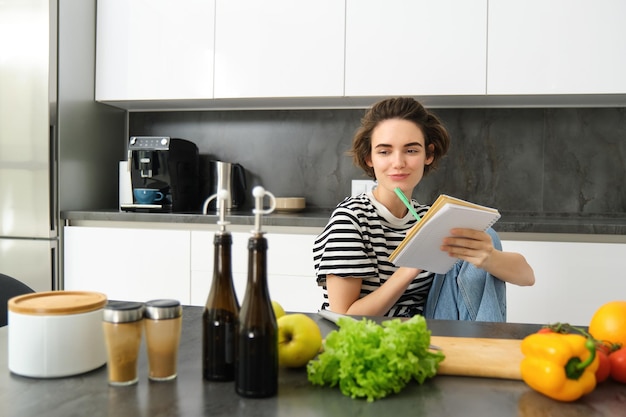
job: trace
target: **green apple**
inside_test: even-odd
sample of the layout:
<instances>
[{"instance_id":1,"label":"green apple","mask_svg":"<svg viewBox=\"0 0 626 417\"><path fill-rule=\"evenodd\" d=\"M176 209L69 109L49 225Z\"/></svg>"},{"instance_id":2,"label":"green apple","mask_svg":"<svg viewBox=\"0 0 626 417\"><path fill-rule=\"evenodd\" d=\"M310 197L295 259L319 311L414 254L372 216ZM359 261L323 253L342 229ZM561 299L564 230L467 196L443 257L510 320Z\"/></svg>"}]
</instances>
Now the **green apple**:
<instances>
[{"instance_id":1,"label":"green apple","mask_svg":"<svg viewBox=\"0 0 626 417\"><path fill-rule=\"evenodd\" d=\"M305 366L309 360L313 359L318 353L322 344L322 337L320 329L316 322L307 315L299 313L287 314L277 320L278 328L278 342L279 364L286 367L295 368Z\"/></svg>"},{"instance_id":2,"label":"green apple","mask_svg":"<svg viewBox=\"0 0 626 417\"><path fill-rule=\"evenodd\" d=\"M282 306L276 301L273 301L271 302L274 313L277 320L286 314Z\"/></svg>"}]
</instances>

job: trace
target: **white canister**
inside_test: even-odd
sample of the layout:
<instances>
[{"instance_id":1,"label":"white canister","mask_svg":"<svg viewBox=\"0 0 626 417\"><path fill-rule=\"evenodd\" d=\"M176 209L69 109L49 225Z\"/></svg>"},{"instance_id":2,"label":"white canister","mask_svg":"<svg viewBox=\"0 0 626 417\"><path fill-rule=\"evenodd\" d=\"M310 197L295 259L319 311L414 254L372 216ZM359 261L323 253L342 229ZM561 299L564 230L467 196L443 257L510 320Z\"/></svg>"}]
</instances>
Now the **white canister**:
<instances>
[{"instance_id":1,"label":"white canister","mask_svg":"<svg viewBox=\"0 0 626 417\"><path fill-rule=\"evenodd\" d=\"M107 357L102 328L103 310L108 298L103 294L95 292L71 291L48 291L17 296L8 301L8 360L9 370L16 374L29 377L46 378L61 377L80 374L102 366L106 363Z\"/></svg>"}]
</instances>

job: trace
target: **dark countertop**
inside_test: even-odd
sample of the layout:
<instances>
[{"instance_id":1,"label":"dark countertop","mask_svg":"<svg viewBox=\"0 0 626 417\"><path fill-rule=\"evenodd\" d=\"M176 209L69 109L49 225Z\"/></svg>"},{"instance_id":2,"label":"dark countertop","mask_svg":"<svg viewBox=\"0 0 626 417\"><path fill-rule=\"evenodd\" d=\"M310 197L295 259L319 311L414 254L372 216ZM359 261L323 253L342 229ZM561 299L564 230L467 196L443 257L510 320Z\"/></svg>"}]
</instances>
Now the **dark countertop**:
<instances>
[{"instance_id":1,"label":"dark countertop","mask_svg":"<svg viewBox=\"0 0 626 417\"><path fill-rule=\"evenodd\" d=\"M572 416L611 416L622 415L626 401L626 385L609 382L604 383L592 393L574 403L559 403L533 391L522 381L467 377L437 376L421 385L412 382L400 393L372 403L343 396L337 388L315 387L308 382L305 369L279 371L279 396L267 399L246 399L236 395L233 382L217 383L203 381L201 373L201 307L185 307L177 379L167 382L149 382L147 378L147 363L144 345L141 350L138 384L130 387L108 387L105 367L74 377L51 379L32 379L10 374L7 364L7 327L0 328L0 414L4 417L26 417L37 416L56 417L87 416L91 417L182 416L196 417L203 416L352 416L466 416L497 417L516 416L520 417L541 416L563 417ZM504 323L481 323L431 320L428 324L434 336L521 338L537 330L539 325ZM313 314L324 335L337 327Z\"/></svg>"},{"instance_id":2,"label":"dark countertop","mask_svg":"<svg viewBox=\"0 0 626 417\"><path fill-rule=\"evenodd\" d=\"M494 229L500 233L504 232L576 234L626 236L626 215L609 215L605 216L593 215L575 215L555 214L551 215L541 214L514 214L502 213L501 219L494 225ZM62 219L70 221L104 221L127 222L146 222L190 224L215 224L218 219L216 214L151 213L133 212L122 212L115 210L102 210L98 211L64 211L60 214ZM263 224L270 226L303 227L323 228L327 223L332 209L312 209L296 213L273 213L263 217ZM254 225L254 217L251 212L234 212L226 216L227 220L235 225Z\"/></svg>"}]
</instances>

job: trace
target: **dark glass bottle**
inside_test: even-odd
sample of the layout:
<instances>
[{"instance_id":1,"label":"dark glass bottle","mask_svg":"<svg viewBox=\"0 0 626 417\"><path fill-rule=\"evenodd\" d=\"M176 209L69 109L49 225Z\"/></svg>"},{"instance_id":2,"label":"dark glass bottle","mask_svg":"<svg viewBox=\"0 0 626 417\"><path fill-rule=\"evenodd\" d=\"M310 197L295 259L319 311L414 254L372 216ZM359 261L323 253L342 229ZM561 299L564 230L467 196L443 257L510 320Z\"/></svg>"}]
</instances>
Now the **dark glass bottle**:
<instances>
[{"instance_id":1,"label":"dark glass bottle","mask_svg":"<svg viewBox=\"0 0 626 417\"><path fill-rule=\"evenodd\" d=\"M239 311L239 306L232 279L231 257L232 237L230 233L222 231L215 234L214 241L214 271L212 284L207 300L203 315L203 375L206 380L219 381L233 381L235 374L235 356L236 328Z\"/></svg>"},{"instance_id":2,"label":"dark glass bottle","mask_svg":"<svg viewBox=\"0 0 626 417\"><path fill-rule=\"evenodd\" d=\"M237 345L235 387L238 394L245 397L270 397L276 395L278 390L278 330L275 316L272 307L267 284L267 239L260 233L255 233L249 238L248 277L246 290L239 317L237 331Z\"/></svg>"}]
</instances>

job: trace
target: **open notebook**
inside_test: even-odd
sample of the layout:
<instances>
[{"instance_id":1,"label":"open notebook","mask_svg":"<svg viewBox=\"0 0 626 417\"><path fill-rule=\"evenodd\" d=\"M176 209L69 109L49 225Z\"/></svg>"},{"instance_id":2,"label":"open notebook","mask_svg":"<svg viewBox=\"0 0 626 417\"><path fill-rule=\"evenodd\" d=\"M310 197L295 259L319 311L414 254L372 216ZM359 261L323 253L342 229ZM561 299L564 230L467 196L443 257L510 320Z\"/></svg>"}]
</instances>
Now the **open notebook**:
<instances>
[{"instance_id":1,"label":"open notebook","mask_svg":"<svg viewBox=\"0 0 626 417\"><path fill-rule=\"evenodd\" d=\"M440 250L443 239L450 235L450 228L469 228L484 231L495 223L500 217L498 210L469 202L442 194L436 200L421 220L416 223L407 233L405 238L391 255L390 259L395 265L418 268L429 272L442 273L448 272L457 260Z\"/></svg>"}]
</instances>

